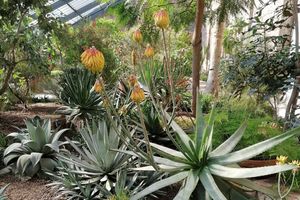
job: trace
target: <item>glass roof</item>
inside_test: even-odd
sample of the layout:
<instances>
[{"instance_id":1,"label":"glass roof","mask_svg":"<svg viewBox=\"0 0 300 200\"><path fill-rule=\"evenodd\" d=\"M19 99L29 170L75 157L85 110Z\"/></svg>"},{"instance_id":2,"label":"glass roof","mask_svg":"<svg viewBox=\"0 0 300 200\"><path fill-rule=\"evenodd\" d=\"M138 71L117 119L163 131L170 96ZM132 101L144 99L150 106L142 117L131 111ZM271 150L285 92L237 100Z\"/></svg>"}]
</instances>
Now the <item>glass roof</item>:
<instances>
[{"instance_id":1,"label":"glass roof","mask_svg":"<svg viewBox=\"0 0 300 200\"><path fill-rule=\"evenodd\" d=\"M92 20L105 14L105 13L109 7L114 6L124 1L125 0L114 0L106 1L106 3L101 3L101 1L97 0L49 0L48 5L52 6L53 11L49 14L57 18L59 18L63 21L67 23L72 25L76 25L78 23L83 19L88 19Z\"/></svg>"}]
</instances>

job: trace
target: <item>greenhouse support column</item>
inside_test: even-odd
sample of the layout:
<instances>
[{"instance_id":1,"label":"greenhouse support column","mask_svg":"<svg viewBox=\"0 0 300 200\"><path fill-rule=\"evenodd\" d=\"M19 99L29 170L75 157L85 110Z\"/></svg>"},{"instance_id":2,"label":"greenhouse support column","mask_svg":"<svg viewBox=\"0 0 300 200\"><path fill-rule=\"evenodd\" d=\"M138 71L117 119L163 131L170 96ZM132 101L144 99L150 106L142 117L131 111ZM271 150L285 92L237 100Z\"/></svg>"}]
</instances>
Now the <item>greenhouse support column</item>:
<instances>
[{"instance_id":1,"label":"greenhouse support column","mask_svg":"<svg viewBox=\"0 0 300 200\"><path fill-rule=\"evenodd\" d=\"M285 116L285 120L289 120L293 117L294 117L296 109L297 109L297 102L299 94L299 88L298 88L300 84L300 76L297 76L296 79L294 87L293 85L292 93L287 106ZM298 10L298 5L297 0L293 0L293 13L295 29L295 46L296 46L295 51L298 55L299 49L299 29ZM295 64L297 73L299 73L300 69L300 62L298 56Z\"/></svg>"},{"instance_id":2,"label":"greenhouse support column","mask_svg":"<svg viewBox=\"0 0 300 200\"><path fill-rule=\"evenodd\" d=\"M192 69L192 112L194 116L196 114L196 110L197 94L198 94L200 77L201 65L202 44L201 43L202 29L204 14L204 8L205 6L204 1L206 0L197 0L197 7L195 20L195 24L193 36L192 41L193 50Z\"/></svg>"}]
</instances>

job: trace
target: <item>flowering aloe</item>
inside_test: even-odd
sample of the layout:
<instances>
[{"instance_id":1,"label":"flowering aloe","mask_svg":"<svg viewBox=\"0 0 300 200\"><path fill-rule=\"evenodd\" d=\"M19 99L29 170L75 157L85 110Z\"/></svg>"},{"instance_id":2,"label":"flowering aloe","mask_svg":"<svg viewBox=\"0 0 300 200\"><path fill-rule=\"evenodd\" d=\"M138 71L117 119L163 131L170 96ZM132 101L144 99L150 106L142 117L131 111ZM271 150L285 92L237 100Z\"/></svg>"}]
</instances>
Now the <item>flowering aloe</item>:
<instances>
[{"instance_id":1,"label":"flowering aloe","mask_svg":"<svg viewBox=\"0 0 300 200\"><path fill-rule=\"evenodd\" d=\"M198 102L197 110L197 114L195 132L195 138L191 139L180 127L176 122L172 121L171 117L165 112L165 116L176 133L177 139L171 138L177 150L171 149L157 144L151 143L152 149L160 156L154 156L154 160L161 171L169 172L170 176L155 183L146 188L132 197L131 200L138 200L151 193L162 188L182 181L182 187L174 199L177 200L188 200L196 188L207 192L200 192L196 199L204 199L207 193L213 200L226 200L226 194L221 191L220 182L224 184L230 184L234 183L241 184L245 186L268 194L272 196L278 195L261 187L255 187L252 182L246 179L256 177L268 175L290 170L295 169L297 166L290 164L286 164L254 168L240 168L237 163L251 158L269 149L300 132L300 127L292 130L280 135L237 151L233 151L235 147L241 139L246 128L246 122L242 124L234 134L216 149L212 150L213 127L215 114L213 109L210 115L208 122L206 123L201 112L201 107ZM149 165L143 167L135 168L135 170L148 171L155 171L154 167ZM138 155L138 153L133 154Z\"/></svg>"},{"instance_id":2,"label":"flowering aloe","mask_svg":"<svg viewBox=\"0 0 300 200\"><path fill-rule=\"evenodd\" d=\"M168 12L166 10L162 9L160 10L155 13L154 12L154 17L155 25L162 29L166 29L169 25L170 21Z\"/></svg>"},{"instance_id":3,"label":"flowering aloe","mask_svg":"<svg viewBox=\"0 0 300 200\"><path fill-rule=\"evenodd\" d=\"M103 68L104 68L105 60L103 54L93 46L93 47L86 49L81 55L81 60L83 64L84 64L87 69L94 73L101 72L102 72Z\"/></svg>"}]
</instances>

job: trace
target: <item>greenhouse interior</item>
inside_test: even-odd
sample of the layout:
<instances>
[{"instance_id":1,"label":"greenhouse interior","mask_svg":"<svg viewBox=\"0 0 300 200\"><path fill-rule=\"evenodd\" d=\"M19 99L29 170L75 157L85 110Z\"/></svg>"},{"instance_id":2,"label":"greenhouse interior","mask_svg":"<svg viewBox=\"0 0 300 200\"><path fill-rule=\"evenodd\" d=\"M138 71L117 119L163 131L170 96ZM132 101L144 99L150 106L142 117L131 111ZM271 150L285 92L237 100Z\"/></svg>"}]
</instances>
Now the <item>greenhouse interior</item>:
<instances>
[{"instance_id":1,"label":"greenhouse interior","mask_svg":"<svg viewBox=\"0 0 300 200\"><path fill-rule=\"evenodd\" d=\"M0 200L246 200L250 199L267 200L300 200L300 75L299 26L300 1L296 0L0 0Z\"/></svg>"}]
</instances>

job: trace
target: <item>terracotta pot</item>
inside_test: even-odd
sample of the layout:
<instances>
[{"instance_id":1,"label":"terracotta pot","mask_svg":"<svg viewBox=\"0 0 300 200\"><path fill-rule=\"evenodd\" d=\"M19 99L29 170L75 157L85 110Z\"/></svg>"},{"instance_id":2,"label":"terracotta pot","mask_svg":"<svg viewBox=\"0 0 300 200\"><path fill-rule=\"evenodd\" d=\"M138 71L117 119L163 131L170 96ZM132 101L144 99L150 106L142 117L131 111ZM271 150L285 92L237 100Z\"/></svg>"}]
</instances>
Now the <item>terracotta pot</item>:
<instances>
[{"instance_id":1,"label":"terracotta pot","mask_svg":"<svg viewBox=\"0 0 300 200\"><path fill-rule=\"evenodd\" d=\"M276 159L272 159L274 160L249 160L243 161L239 163L240 167L248 168L261 167L276 165Z\"/></svg>"}]
</instances>

